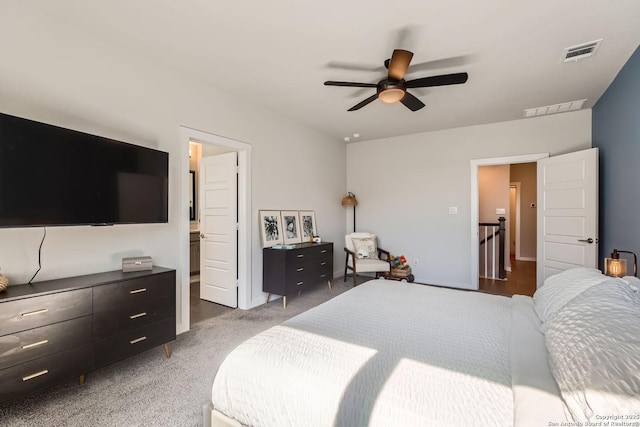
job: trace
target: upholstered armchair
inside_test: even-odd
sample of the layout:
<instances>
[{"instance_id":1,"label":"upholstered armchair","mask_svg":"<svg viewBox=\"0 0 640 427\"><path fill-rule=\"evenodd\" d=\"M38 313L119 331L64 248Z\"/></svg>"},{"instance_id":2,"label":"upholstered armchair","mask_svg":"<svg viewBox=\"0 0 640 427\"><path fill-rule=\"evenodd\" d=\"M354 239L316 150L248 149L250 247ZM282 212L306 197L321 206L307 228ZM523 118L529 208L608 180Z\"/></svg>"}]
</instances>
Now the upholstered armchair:
<instances>
[{"instance_id":1,"label":"upholstered armchair","mask_svg":"<svg viewBox=\"0 0 640 427\"><path fill-rule=\"evenodd\" d=\"M346 253L344 277L346 283L348 270L352 270L353 274L353 286L355 287L357 283L356 279L357 273L376 273L376 277L383 275L387 275L390 271L390 253L387 251L378 247L375 234L367 233L356 232L345 235L345 245L344 249Z\"/></svg>"}]
</instances>

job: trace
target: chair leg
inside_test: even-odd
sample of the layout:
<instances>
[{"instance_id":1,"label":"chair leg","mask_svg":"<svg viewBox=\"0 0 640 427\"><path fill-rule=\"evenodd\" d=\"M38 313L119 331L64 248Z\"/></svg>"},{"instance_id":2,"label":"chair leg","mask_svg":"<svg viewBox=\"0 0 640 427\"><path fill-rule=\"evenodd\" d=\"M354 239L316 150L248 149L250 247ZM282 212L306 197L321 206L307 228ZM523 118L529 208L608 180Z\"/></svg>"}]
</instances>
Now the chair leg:
<instances>
[{"instance_id":1,"label":"chair leg","mask_svg":"<svg viewBox=\"0 0 640 427\"><path fill-rule=\"evenodd\" d=\"M354 261L353 272L353 286L354 288L357 284L357 281L356 266Z\"/></svg>"},{"instance_id":2,"label":"chair leg","mask_svg":"<svg viewBox=\"0 0 640 427\"><path fill-rule=\"evenodd\" d=\"M344 276L344 281L345 283L347 279L348 263L349 254L348 253L345 259L345 263Z\"/></svg>"}]
</instances>

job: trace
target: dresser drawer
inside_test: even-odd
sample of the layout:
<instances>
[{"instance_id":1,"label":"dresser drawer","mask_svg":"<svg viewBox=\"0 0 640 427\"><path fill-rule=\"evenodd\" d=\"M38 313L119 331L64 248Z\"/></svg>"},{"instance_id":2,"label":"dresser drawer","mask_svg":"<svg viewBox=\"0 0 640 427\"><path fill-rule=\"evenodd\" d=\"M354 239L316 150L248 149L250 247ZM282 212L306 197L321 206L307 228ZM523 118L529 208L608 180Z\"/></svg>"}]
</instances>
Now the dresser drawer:
<instances>
[{"instance_id":1,"label":"dresser drawer","mask_svg":"<svg viewBox=\"0 0 640 427\"><path fill-rule=\"evenodd\" d=\"M135 304L128 304L118 307L114 307L109 311L96 312L93 317L93 330L94 338L99 338L132 329L170 317L173 318L175 314L175 298L166 296L164 297L148 298L144 300L136 301Z\"/></svg>"},{"instance_id":2,"label":"dresser drawer","mask_svg":"<svg viewBox=\"0 0 640 427\"><path fill-rule=\"evenodd\" d=\"M333 248L333 244L320 244L322 245L301 248L292 250L287 252L287 262L293 262L296 260L309 260L322 257L327 257L332 256Z\"/></svg>"},{"instance_id":3,"label":"dresser drawer","mask_svg":"<svg viewBox=\"0 0 640 427\"><path fill-rule=\"evenodd\" d=\"M175 331L175 319L171 318L150 324L106 338L95 341L95 366L100 367L140 352L171 341L175 340L176 336Z\"/></svg>"},{"instance_id":4,"label":"dresser drawer","mask_svg":"<svg viewBox=\"0 0 640 427\"><path fill-rule=\"evenodd\" d=\"M0 336L0 369L4 369L24 362L32 360L64 350L92 342L92 316L86 316L79 318L11 334Z\"/></svg>"},{"instance_id":5,"label":"dresser drawer","mask_svg":"<svg viewBox=\"0 0 640 427\"><path fill-rule=\"evenodd\" d=\"M0 335L5 335L75 318L90 315L92 311L92 289L88 288L58 293L0 303Z\"/></svg>"},{"instance_id":6,"label":"dresser drawer","mask_svg":"<svg viewBox=\"0 0 640 427\"><path fill-rule=\"evenodd\" d=\"M325 281L332 280L333 278L332 264L324 264L326 265L321 265L314 278L320 282Z\"/></svg>"},{"instance_id":7,"label":"dresser drawer","mask_svg":"<svg viewBox=\"0 0 640 427\"><path fill-rule=\"evenodd\" d=\"M174 274L159 274L146 277L128 280L116 283L106 285L98 286L93 289L93 314L101 312L111 311L115 309L132 309L135 311L141 302L152 299L164 298L173 296L175 292L174 287Z\"/></svg>"},{"instance_id":8,"label":"dresser drawer","mask_svg":"<svg viewBox=\"0 0 640 427\"><path fill-rule=\"evenodd\" d=\"M90 343L76 348L70 349L4 369L0 371L0 402L6 401L68 378L85 374L92 368L92 347Z\"/></svg>"}]
</instances>

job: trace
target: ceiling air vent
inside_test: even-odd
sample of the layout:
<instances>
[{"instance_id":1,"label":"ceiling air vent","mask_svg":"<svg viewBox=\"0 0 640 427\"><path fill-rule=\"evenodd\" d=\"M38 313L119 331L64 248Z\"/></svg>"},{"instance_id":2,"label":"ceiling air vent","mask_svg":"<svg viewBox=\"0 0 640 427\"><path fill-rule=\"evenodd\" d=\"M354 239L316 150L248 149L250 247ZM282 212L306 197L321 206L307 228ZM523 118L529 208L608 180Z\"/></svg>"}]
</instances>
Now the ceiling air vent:
<instances>
[{"instance_id":1,"label":"ceiling air vent","mask_svg":"<svg viewBox=\"0 0 640 427\"><path fill-rule=\"evenodd\" d=\"M600 46L603 39L593 41L572 47L564 48L562 60L564 62L577 61L595 55Z\"/></svg>"},{"instance_id":2,"label":"ceiling air vent","mask_svg":"<svg viewBox=\"0 0 640 427\"><path fill-rule=\"evenodd\" d=\"M581 99L583 100L572 101L563 103L528 109L525 109L524 118L530 117L539 116L577 110L582 109L587 99Z\"/></svg>"}]
</instances>

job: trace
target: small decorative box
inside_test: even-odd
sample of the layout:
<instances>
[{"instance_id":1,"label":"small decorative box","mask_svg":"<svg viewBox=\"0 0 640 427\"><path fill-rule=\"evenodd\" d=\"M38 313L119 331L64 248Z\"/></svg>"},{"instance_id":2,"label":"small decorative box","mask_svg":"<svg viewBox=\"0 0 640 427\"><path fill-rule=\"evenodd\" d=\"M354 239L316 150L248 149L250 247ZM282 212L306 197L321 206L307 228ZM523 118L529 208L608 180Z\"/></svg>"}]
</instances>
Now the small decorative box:
<instances>
[{"instance_id":1,"label":"small decorative box","mask_svg":"<svg viewBox=\"0 0 640 427\"><path fill-rule=\"evenodd\" d=\"M153 264L152 257L148 256L142 256L138 257L131 257L122 259L122 272L132 272L137 271L152 270Z\"/></svg>"}]
</instances>

